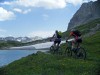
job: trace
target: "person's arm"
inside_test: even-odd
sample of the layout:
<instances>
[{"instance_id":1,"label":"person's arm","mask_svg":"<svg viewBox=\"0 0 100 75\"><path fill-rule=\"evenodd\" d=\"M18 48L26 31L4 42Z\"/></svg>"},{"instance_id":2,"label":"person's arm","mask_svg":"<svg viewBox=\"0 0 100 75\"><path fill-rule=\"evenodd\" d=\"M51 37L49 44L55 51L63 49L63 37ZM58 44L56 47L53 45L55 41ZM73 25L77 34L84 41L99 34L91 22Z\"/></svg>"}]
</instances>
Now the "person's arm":
<instances>
[{"instance_id":1,"label":"person's arm","mask_svg":"<svg viewBox=\"0 0 100 75\"><path fill-rule=\"evenodd\" d=\"M73 34L73 33L72 31L68 37L67 36L66 43L67 41Z\"/></svg>"},{"instance_id":2,"label":"person's arm","mask_svg":"<svg viewBox=\"0 0 100 75\"><path fill-rule=\"evenodd\" d=\"M72 35L74 35L76 40L78 39L78 36L74 34Z\"/></svg>"},{"instance_id":3,"label":"person's arm","mask_svg":"<svg viewBox=\"0 0 100 75\"><path fill-rule=\"evenodd\" d=\"M66 43L68 40L71 36L69 35L66 39Z\"/></svg>"},{"instance_id":4,"label":"person's arm","mask_svg":"<svg viewBox=\"0 0 100 75\"><path fill-rule=\"evenodd\" d=\"M55 33L52 37L54 38L55 37Z\"/></svg>"},{"instance_id":5,"label":"person's arm","mask_svg":"<svg viewBox=\"0 0 100 75\"><path fill-rule=\"evenodd\" d=\"M53 39L55 36L55 34L51 37L50 41L53 41Z\"/></svg>"}]
</instances>

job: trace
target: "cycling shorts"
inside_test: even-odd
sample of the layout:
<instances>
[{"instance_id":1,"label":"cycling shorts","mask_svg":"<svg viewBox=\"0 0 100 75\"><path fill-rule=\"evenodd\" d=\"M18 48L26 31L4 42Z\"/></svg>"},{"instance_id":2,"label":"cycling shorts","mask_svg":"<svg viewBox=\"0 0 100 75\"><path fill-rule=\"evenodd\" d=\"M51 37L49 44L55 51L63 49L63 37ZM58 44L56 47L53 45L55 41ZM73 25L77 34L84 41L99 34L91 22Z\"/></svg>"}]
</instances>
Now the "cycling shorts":
<instances>
[{"instance_id":1,"label":"cycling shorts","mask_svg":"<svg viewBox=\"0 0 100 75\"><path fill-rule=\"evenodd\" d=\"M56 45L56 43L60 44L61 42L61 38L56 38L54 42Z\"/></svg>"}]
</instances>

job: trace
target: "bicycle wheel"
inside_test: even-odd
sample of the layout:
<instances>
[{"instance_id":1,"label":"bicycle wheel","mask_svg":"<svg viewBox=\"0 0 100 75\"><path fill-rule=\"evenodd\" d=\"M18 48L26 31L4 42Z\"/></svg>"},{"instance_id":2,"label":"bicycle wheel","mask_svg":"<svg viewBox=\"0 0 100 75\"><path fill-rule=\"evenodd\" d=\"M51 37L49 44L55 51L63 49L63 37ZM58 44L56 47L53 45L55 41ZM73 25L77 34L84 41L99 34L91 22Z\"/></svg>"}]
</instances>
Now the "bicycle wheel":
<instances>
[{"instance_id":1,"label":"bicycle wheel","mask_svg":"<svg viewBox=\"0 0 100 75\"><path fill-rule=\"evenodd\" d=\"M86 57L86 53L85 49L81 47L81 48L78 49L77 54L77 58L82 59L84 59L85 61Z\"/></svg>"},{"instance_id":2,"label":"bicycle wheel","mask_svg":"<svg viewBox=\"0 0 100 75\"><path fill-rule=\"evenodd\" d=\"M72 56L72 52L70 47L67 47L65 51L65 55L68 56Z\"/></svg>"},{"instance_id":3,"label":"bicycle wheel","mask_svg":"<svg viewBox=\"0 0 100 75\"><path fill-rule=\"evenodd\" d=\"M54 46L51 46L50 49L50 53L54 53Z\"/></svg>"},{"instance_id":4,"label":"bicycle wheel","mask_svg":"<svg viewBox=\"0 0 100 75\"><path fill-rule=\"evenodd\" d=\"M59 54L59 46L55 46L54 50L54 54Z\"/></svg>"},{"instance_id":5,"label":"bicycle wheel","mask_svg":"<svg viewBox=\"0 0 100 75\"><path fill-rule=\"evenodd\" d=\"M62 55L61 47L59 45L57 49L58 50L56 50L58 55Z\"/></svg>"}]
</instances>

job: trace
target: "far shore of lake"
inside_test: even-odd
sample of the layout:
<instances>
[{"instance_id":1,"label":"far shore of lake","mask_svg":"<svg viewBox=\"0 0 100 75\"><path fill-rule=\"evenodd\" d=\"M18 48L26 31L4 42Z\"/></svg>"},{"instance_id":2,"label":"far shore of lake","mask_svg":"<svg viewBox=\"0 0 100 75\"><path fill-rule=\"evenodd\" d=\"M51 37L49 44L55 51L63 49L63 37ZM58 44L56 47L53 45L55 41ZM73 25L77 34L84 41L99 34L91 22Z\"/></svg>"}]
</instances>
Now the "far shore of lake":
<instances>
[{"instance_id":1,"label":"far shore of lake","mask_svg":"<svg viewBox=\"0 0 100 75\"><path fill-rule=\"evenodd\" d=\"M50 46L54 43L52 42L48 42L44 43L41 43L33 45L25 46L13 47L5 47L0 49L1 50L49 50ZM65 41L63 41L60 43L65 43Z\"/></svg>"}]
</instances>

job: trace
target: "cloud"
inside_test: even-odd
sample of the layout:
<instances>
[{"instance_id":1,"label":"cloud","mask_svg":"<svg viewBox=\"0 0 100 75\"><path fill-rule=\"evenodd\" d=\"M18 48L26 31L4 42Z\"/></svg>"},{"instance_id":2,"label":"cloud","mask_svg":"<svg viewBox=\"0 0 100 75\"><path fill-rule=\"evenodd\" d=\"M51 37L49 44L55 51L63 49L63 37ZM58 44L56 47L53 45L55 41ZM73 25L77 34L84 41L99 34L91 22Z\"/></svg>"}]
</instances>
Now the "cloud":
<instances>
[{"instance_id":1,"label":"cloud","mask_svg":"<svg viewBox=\"0 0 100 75\"><path fill-rule=\"evenodd\" d=\"M84 2L94 1L92 2L96 1L98 0L83 0L83 2Z\"/></svg>"},{"instance_id":2,"label":"cloud","mask_svg":"<svg viewBox=\"0 0 100 75\"><path fill-rule=\"evenodd\" d=\"M13 3L11 3L11 4L16 4L16 5L24 6L24 7L42 7L47 9L64 8L66 6L66 3L65 0L17 0L17 1L13 1ZM10 3L9 4L10 4Z\"/></svg>"},{"instance_id":3,"label":"cloud","mask_svg":"<svg viewBox=\"0 0 100 75\"><path fill-rule=\"evenodd\" d=\"M82 4L83 2L83 0L66 0L66 3L70 3L74 5Z\"/></svg>"},{"instance_id":4,"label":"cloud","mask_svg":"<svg viewBox=\"0 0 100 75\"><path fill-rule=\"evenodd\" d=\"M24 10L17 8L12 9L16 12L23 14L28 14L26 13L31 12L31 9Z\"/></svg>"},{"instance_id":5,"label":"cloud","mask_svg":"<svg viewBox=\"0 0 100 75\"><path fill-rule=\"evenodd\" d=\"M38 36L44 38L53 36L54 32L55 31L35 31L33 32L32 32L28 35L31 37Z\"/></svg>"},{"instance_id":6,"label":"cloud","mask_svg":"<svg viewBox=\"0 0 100 75\"><path fill-rule=\"evenodd\" d=\"M3 3L1 4L8 5L14 5L26 7L42 7L46 9L58 9L65 8L66 7L68 3L75 5L78 5L84 3L82 2L93 1L97 1L95 0L16 0L12 1L9 1L11 2L6 1Z\"/></svg>"},{"instance_id":7,"label":"cloud","mask_svg":"<svg viewBox=\"0 0 100 75\"><path fill-rule=\"evenodd\" d=\"M15 16L13 12L9 11L8 11L5 9L1 7L0 8L0 21L10 20L14 18Z\"/></svg>"},{"instance_id":8,"label":"cloud","mask_svg":"<svg viewBox=\"0 0 100 75\"><path fill-rule=\"evenodd\" d=\"M12 6L16 5L26 7L42 7L46 9L52 9L65 8L66 6L66 0L18 0L10 2L5 1L5 2L0 4L5 5L14 5Z\"/></svg>"},{"instance_id":9,"label":"cloud","mask_svg":"<svg viewBox=\"0 0 100 75\"><path fill-rule=\"evenodd\" d=\"M12 2L10 2L4 1L6 2L1 2L0 4L5 5L12 5Z\"/></svg>"},{"instance_id":10,"label":"cloud","mask_svg":"<svg viewBox=\"0 0 100 75\"><path fill-rule=\"evenodd\" d=\"M18 8L14 8L13 10L17 12L22 13L22 10Z\"/></svg>"},{"instance_id":11,"label":"cloud","mask_svg":"<svg viewBox=\"0 0 100 75\"><path fill-rule=\"evenodd\" d=\"M28 10L23 11L23 14L27 14L27 13L31 12L31 9L26 9Z\"/></svg>"},{"instance_id":12,"label":"cloud","mask_svg":"<svg viewBox=\"0 0 100 75\"><path fill-rule=\"evenodd\" d=\"M65 8L66 7L66 3L65 0L43 0L39 1L36 5L36 7L42 7L48 9L52 9Z\"/></svg>"},{"instance_id":13,"label":"cloud","mask_svg":"<svg viewBox=\"0 0 100 75\"><path fill-rule=\"evenodd\" d=\"M72 4L76 6L77 5L79 5L85 2L94 1L98 1L96 0L66 0L66 5L68 3Z\"/></svg>"}]
</instances>

